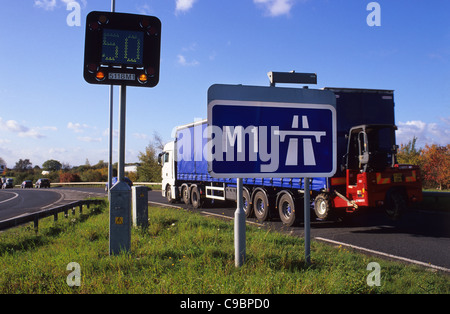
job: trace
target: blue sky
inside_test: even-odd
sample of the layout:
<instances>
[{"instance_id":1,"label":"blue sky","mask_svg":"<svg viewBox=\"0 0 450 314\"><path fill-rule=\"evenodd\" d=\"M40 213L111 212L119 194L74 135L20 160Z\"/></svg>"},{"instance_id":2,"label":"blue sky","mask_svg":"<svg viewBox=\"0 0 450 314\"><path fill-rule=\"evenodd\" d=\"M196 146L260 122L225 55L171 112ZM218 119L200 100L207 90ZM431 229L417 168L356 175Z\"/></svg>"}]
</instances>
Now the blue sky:
<instances>
[{"instance_id":1,"label":"blue sky","mask_svg":"<svg viewBox=\"0 0 450 314\"><path fill-rule=\"evenodd\" d=\"M366 23L368 0L116 0L116 11L157 16L162 21L161 82L154 88L127 87L126 162L135 162L157 131L166 142L170 140L173 127L206 117L207 88L215 83L269 86L267 71L315 72L318 76L317 88L334 87L395 89L397 142L405 143L415 135L422 146L426 143L450 144L450 23L448 19L450 1L446 0L388 0L377 1L381 9L381 26L370 26ZM0 56L0 155L11 168L20 159L28 158L36 166L51 158L75 166L85 163L87 158L91 164L108 159L109 86L87 84L83 78L85 17L91 10L110 11L110 0L78 0L81 10L81 26L68 26L67 21L69 0L0 0L0 37L2 41ZM115 87L114 130L118 127L118 87ZM117 161L117 137L115 137L113 161Z\"/></svg>"}]
</instances>

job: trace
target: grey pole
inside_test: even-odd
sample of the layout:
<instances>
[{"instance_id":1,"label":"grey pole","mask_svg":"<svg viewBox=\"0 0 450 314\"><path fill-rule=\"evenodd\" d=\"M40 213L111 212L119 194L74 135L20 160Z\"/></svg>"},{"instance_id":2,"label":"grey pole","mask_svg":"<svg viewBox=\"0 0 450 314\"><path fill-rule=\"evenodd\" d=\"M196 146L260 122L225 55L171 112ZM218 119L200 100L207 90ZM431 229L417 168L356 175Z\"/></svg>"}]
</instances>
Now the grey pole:
<instances>
[{"instance_id":1,"label":"grey pole","mask_svg":"<svg viewBox=\"0 0 450 314\"><path fill-rule=\"evenodd\" d=\"M112 163L113 140L113 85L110 85L110 98L109 119L110 117L109 126L109 149L108 170L108 197L110 198L109 190L111 189L113 172ZM115 12L115 0L111 0L111 12Z\"/></svg>"},{"instance_id":2,"label":"grey pole","mask_svg":"<svg viewBox=\"0 0 450 314\"><path fill-rule=\"evenodd\" d=\"M131 245L131 190L127 183L124 180L125 148L125 136L126 114L126 86L121 84L120 88L119 121L119 132L118 181L110 190L110 232L109 237L110 250L110 255L116 255L122 252L129 252Z\"/></svg>"},{"instance_id":3,"label":"grey pole","mask_svg":"<svg viewBox=\"0 0 450 314\"><path fill-rule=\"evenodd\" d=\"M121 85L119 92L120 101L119 110L119 140L118 169L118 181L124 181L124 175L125 153L125 141L126 119L126 85Z\"/></svg>"},{"instance_id":4,"label":"grey pole","mask_svg":"<svg viewBox=\"0 0 450 314\"><path fill-rule=\"evenodd\" d=\"M235 212L234 227L235 261L235 267L240 267L244 264L245 260L246 252L246 224L246 217L245 213L243 209L243 178L237 178L237 207Z\"/></svg>"},{"instance_id":5,"label":"grey pole","mask_svg":"<svg viewBox=\"0 0 450 314\"><path fill-rule=\"evenodd\" d=\"M311 264L310 255L310 178L304 178L304 230L305 252L305 261L308 266Z\"/></svg>"}]
</instances>

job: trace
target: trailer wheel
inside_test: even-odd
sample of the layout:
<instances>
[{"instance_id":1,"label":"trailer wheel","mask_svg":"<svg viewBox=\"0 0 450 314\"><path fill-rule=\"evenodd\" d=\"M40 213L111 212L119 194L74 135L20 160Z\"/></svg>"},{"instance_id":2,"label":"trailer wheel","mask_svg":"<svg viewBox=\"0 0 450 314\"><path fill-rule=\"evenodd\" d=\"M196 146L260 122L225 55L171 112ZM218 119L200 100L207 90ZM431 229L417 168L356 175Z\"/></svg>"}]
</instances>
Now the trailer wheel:
<instances>
[{"instance_id":1,"label":"trailer wheel","mask_svg":"<svg viewBox=\"0 0 450 314\"><path fill-rule=\"evenodd\" d=\"M189 189L187 185L183 185L181 189L181 191L182 201L187 205L191 204L190 203L190 198Z\"/></svg>"},{"instance_id":2,"label":"trailer wheel","mask_svg":"<svg viewBox=\"0 0 450 314\"><path fill-rule=\"evenodd\" d=\"M314 203L314 207L315 215L320 219L326 219L328 218L330 214L331 204L330 200L329 195L325 193L322 193L316 196Z\"/></svg>"},{"instance_id":3,"label":"trailer wheel","mask_svg":"<svg viewBox=\"0 0 450 314\"><path fill-rule=\"evenodd\" d=\"M245 188L243 188L243 208L247 217L251 217L251 216L253 213L253 207L251 203L250 195L247 189Z\"/></svg>"},{"instance_id":4,"label":"trailer wheel","mask_svg":"<svg viewBox=\"0 0 450 314\"><path fill-rule=\"evenodd\" d=\"M195 208L196 209L201 207L202 205L202 201L201 196L199 190L197 186L193 186L191 189L191 201L193 208Z\"/></svg>"},{"instance_id":5,"label":"trailer wheel","mask_svg":"<svg viewBox=\"0 0 450 314\"><path fill-rule=\"evenodd\" d=\"M253 207L256 218L260 221L264 221L268 219L270 210L269 206L269 202L266 193L262 191L258 191L255 196L254 198Z\"/></svg>"},{"instance_id":6,"label":"trailer wheel","mask_svg":"<svg viewBox=\"0 0 450 314\"><path fill-rule=\"evenodd\" d=\"M284 193L281 197L278 204L279 214L281 220L285 225L290 226L288 227L293 226L296 222L298 218L298 216L296 212L295 203L292 197L289 193Z\"/></svg>"}]
</instances>

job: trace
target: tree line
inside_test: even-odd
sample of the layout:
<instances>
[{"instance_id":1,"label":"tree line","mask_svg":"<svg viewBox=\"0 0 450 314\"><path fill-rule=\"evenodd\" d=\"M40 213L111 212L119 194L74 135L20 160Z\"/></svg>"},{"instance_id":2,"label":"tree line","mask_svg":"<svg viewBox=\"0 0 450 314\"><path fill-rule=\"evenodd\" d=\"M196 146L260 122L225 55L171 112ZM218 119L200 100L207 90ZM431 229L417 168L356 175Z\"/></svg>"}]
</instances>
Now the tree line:
<instances>
[{"instance_id":1,"label":"tree line","mask_svg":"<svg viewBox=\"0 0 450 314\"><path fill-rule=\"evenodd\" d=\"M21 159L15 163L14 168L8 168L2 176L15 178L15 184L19 184L25 180L31 180L34 182L43 177L48 178L52 183L89 182L108 182L108 162L101 160L92 166L87 158L84 165L76 166L71 166L67 163L62 163L56 160L51 159L44 162L41 167L37 165L33 165L30 159ZM160 136L155 133L154 139L146 148L144 152L139 152L139 163L136 164L137 168L137 172L125 172L125 175L133 182L161 182L161 168L158 163L158 154L163 148L163 144ZM117 163L113 163L113 176L117 176ZM4 163L0 156L0 162ZM44 175L43 171L48 171Z\"/></svg>"},{"instance_id":2,"label":"tree line","mask_svg":"<svg viewBox=\"0 0 450 314\"><path fill-rule=\"evenodd\" d=\"M417 137L413 137L406 145L401 145L397 155L398 162L404 164L411 164L420 166L421 170L423 186L425 188L442 190L443 189L450 189L450 144L443 146L434 144L430 145L426 144L424 148L416 148Z\"/></svg>"}]
</instances>

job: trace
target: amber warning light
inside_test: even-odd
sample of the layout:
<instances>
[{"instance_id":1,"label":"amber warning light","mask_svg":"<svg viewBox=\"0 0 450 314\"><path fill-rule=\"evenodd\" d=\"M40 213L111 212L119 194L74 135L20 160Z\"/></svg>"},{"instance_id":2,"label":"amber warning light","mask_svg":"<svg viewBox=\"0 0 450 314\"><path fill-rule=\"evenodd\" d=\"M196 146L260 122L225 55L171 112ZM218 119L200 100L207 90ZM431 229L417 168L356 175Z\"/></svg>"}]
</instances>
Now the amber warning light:
<instances>
[{"instance_id":1,"label":"amber warning light","mask_svg":"<svg viewBox=\"0 0 450 314\"><path fill-rule=\"evenodd\" d=\"M95 11L88 14L86 22L85 52L84 63L84 78L88 83L97 84L120 85L148 87L157 86L159 79L161 29L161 22L157 17L131 14Z\"/></svg>"}]
</instances>

